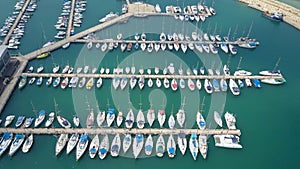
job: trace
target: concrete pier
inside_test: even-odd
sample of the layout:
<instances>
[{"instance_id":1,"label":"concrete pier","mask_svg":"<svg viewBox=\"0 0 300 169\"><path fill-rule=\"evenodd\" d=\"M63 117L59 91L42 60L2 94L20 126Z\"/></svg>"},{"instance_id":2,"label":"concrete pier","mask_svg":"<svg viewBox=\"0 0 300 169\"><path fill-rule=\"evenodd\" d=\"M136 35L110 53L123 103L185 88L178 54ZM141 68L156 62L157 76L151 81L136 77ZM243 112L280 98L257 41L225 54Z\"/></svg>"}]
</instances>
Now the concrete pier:
<instances>
[{"instance_id":1,"label":"concrete pier","mask_svg":"<svg viewBox=\"0 0 300 169\"><path fill-rule=\"evenodd\" d=\"M71 11L70 12L68 25L66 35L66 37L69 37L70 35L71 30L73 26L73 20L74 12L75 4L75 0L72 0L71 7Z\"/></svg>"}]
</instances>

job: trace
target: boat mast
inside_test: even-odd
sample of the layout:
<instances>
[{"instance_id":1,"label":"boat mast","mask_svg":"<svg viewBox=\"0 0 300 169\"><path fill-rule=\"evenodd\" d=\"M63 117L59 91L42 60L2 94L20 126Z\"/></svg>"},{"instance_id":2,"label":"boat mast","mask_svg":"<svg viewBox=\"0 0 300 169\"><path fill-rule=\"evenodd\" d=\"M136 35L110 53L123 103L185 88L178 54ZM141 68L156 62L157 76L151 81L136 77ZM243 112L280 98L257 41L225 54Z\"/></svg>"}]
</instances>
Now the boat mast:
<instances>
[{"instance_id":1,"label":"boat mast","mask_svg":"<svg viewBox=\"0 0 300 169\"><path fill-rule=\"evenodd\" d=\"M182 108L180 109L184 109L185 103L185 96L183 99Z\"/></svg>"},{"instance_id":2,"label":"boat mast","mask_svg":"<svg viewBox=\"0 0 300 169\"><path fill-rule=\"evenodd\" d=\"M32 109L35 115L37 115L37 111L34 106L32 102L33 101L30 102L32 106Z\"/></svg>"},{"instance_id":3,"label":"boat mast","mask_svg":"<svg viewBox=\"0 0 300 169\"><path fill-rule=\"evenodd\" d=\"M203 112L205 110L203 109L205 104L204 105L205 97L204 95L202 102L200 106L200 112Z\"/></svg>"},{"instance_id":4,"label":"boat mast","mask_svg":"<svg viewBox=\"0 0 300 169\"><path fill-rule=\"evenodd\" d=\"M279 63L281 59L281 57L279 57L273 69L274 70L276 70L279 65Z\"/></svg>"},{"instance_id":5,"label":"boat mast","mask_svg":"<svg viewBox=\"0 0 300 169\"><path fill-rule=\"evenodd\" d=\"M253 20L251 24L247 35L246 38L250 38L249 37L252 30L253 22Z\"/></svg>"},{"instance_id":6,"label":"boat mast","mask_svg":"<svg viewBox=\"0 0 300 169\"><path fill-rule=\"evenodd\" d=\"M59 111L58 105L55 98L54 99L55 112L58 114L59 114L60 110Z\"/></svg>"}]
</instances>

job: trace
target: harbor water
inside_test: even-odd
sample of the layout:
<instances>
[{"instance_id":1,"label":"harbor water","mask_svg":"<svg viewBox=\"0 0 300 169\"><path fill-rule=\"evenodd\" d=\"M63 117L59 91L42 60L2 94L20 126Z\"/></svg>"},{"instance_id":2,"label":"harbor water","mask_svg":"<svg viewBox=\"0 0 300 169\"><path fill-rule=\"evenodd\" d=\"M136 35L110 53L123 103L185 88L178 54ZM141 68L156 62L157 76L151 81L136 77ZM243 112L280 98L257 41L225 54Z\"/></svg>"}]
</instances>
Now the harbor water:
<instances>
[{"instance_id":1,"label":"harbor water","mask_svg":"<svg viewBox=\"0 0 300 169\"><path fill-rule=\"evenodd\" d=\"M250 38L255 38L261 44L255 49L246 49L238 48L238 54L234 56L227 55L219 49L219 55L199 53L188 50L187 53L171 51L148 52L134 49L130 52L121 52L120 48L104 53L94 47L89 50L86 44L72 43L68 49L61 49L51 52L51 56L44 59L30 61L27 68L31 66L37 67L42 64L45 68L44 72L51 72L53 64L59 64L62 68L66 63L78 68L88 64L90 68L97 67L99 72L101 67L113 69L118 66L123 68L134 65L137 73L140 68L145 70L150 67L153 73L156 65L161 69L173 62L176 70L181 66L185 69L203 66L216 69L221 65L228 64L233 74L242 56L240 67L255 74L263 70L272 70L280 57L278 66L287 82L279 86L263 84L261 88L242 88L240 96L233 96L230 92L224 93L207 94L204 90L191 92L187 89L174 91L167 89L154 87L150 88L145 86L142 91L136 87L133 91L127 86L125 90L114 90L110 79L104 79L102 88L93 90L79 89L64 89L45 86L45 81L43 86L27 85L21 90L17 89L13 92L9 101L0 116L3 121L7 115L13 114L36 117L36 111L43 109L48 113L59 109L62 115L71 121L74 114L79 115L83 128L88 112L89 104L97 113L98 109L107 111L111 106L126 115L129 109L133 108L135 116L140 108L145 112L151 107L156 111L162 108L166 109L166 114L177 113L178 109L183 107L187 115L186 128L196 128L195 117L200 106L209 127L216 128L212 115L214 110L224 113L228 111L234 114L237 120L237 126L242 132L240 139L243 148L238 150L215 147L213 137L209 138L208 156L205 161L200 154L195 162L188 149L183 157L178 149L175 158L170 160L166 152L162 159L155 156L147 157L142 153L140 158L134 159L131 150L125 154L121 152L119 158L113 158L108 154L105 160L96 159L90 159L87 151L79 161L75 161L75 153L74 149L68 156L63 150L60 155L55 156L55 146L58 135L49 135L35 136L33 146L29 153L25 154L19 151L12 157L8 156L7 152L0 157L0 168L8 167L14 169L20 168L45 169L55 168L59 169L72 168L80 169L105 167L106 169L123 168L133 169L138 168L148 169L157 168L190 168L194 167L207 169L224 168L238 169L243 168L247 169L260 168L269 169L292 168L299 168L299 144L300 134L298 130L300 126L299 102L300 98L299 87L300 80L297 68L300 61L299 55L300 51L299 45L300 31L285 23L274 22L262 16L261 12L247 7L246 5L234 0L224 1L213 1L207 0L206 5L215 7L217 14L209 18L203 23L175 21L173 17L163 16L157 16L142 18L130 18L127 23L115 24L95 34L100 39L116 38L118 32L122 32L125 38L133 40L135 33L147 33L147 39L153 39L158 40L160 32L181 32L187 35L196 30L226 36L230 30L230 38L245 36L249 33ZM19 49L10 51L13 54L26 54L39 48L48 41L54 39L56 31L54 26L62 9L63 0L53 0L49 1L37 1L38 7L26 25L26 30ZM108 1L100 0L88 0L82 26L75 29L75 33L99 24L98 20L103 17L111 11L121 13L121 8L125 1L117 0ZM176 5L180 6L197 5L197 0L184 1L172 0L167 1L147 0L146 3L153 4L159 3L164 12L167 5ZM1 2L0 22L13 12L16 0ZM300 8L299 1L282 1ZM59 122L55 122L53 127L59 127ZM156 120L154 127L160 127ZM54 98L58 105L54 107ZM201 106L204 97L204 105Z\"/></svg>"}]
</instances>

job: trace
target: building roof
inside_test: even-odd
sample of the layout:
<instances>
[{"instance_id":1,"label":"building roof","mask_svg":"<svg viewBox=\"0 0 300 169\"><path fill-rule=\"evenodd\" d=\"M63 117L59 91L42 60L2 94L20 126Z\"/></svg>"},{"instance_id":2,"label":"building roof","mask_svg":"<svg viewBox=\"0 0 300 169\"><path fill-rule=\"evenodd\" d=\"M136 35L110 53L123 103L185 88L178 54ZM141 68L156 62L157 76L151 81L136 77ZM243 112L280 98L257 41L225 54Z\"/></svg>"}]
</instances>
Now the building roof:
<instances>
[{"instance_id":1,"label":"building roof","mask_svg":"<svg viewBox=\"0 0 300 169\"><path fill-rule=\"evenodd\" d=\"M1 57L7 48L7 46L5 45L0 45L0 57Z\"/></svg>"}]
</instances>

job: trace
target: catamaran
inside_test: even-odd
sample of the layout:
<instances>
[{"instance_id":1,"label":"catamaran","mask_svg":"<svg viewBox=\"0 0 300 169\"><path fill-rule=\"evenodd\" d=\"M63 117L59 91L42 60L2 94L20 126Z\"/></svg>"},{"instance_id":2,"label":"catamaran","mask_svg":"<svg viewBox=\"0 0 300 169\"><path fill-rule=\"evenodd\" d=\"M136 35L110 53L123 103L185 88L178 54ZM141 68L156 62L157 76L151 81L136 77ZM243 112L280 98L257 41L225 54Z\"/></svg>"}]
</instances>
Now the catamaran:
<instances>
[{"instance_id":1,"label":"catamaran","mask_svg":"<svg viewBox=\"0 0 300 169\"><path fill-rule=\"evenodd\" d=\"M99 144L99 138L97 134L96 134L92 140L90 145L89 148L89 154L90 158L91 158L93 159L96 155L98 151L99 147L100 142Z\"/></svg>"},{"instance_id":2,"label":"catamaran","mask_svg":"<svg viewBox=\"0 0 300 169\"><path fill-rule=\"evenodd\" d=\"M239 144L239 137L235 135L214 135L215 145L215 146L219 147L232 148L238 149L242 148L242 145Z\"/></svg>"}]
</instances>

